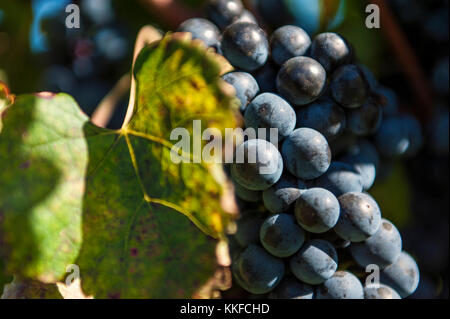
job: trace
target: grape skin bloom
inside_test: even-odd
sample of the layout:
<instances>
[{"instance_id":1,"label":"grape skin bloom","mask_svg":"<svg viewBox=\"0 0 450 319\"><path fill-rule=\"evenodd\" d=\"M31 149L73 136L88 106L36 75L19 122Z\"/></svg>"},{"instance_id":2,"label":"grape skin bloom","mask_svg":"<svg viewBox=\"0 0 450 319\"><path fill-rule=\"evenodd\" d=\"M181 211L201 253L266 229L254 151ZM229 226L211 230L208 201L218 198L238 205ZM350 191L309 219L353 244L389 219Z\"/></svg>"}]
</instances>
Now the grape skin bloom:
<instances>
[{"instance_id":1,"label":"grape skin bloom","mask_svg":"<svg viewBox=\"0 0 450 319\"><path fill-rule=\"evenodd\" d=\"M363 287L361 283L358 278L351 273L346 271L337 271L333 276L322 284L317 290L317 299L364 299L364 292Z\"/></svg>"},{"instance_id":2,"label":"grape skin bloom","mask_svg":"<svg viewBox=\"0 0 450 319\"><path fill-rule=\"evenodd\" d=\"M270 137L270 129L277 128L278 136L277 135L278 141L281 141L294 131L296 121L295 110L283 98L271 93L264 93L257 96L248 106L245 112L244 118L245 124L247 128L253 128L256 132L260 128L266 128L266 138Z\"/></svg>"},{"instance_id":3,"label":"grape skin bloom","mask_svg":"<svg viewBox=\"0 0 450 319\"><path fill-rule=\"evenodd\" d=\"M253 71L263 66L267 61L269 54L269 44L265 33L257 24L246 22L238 22L232 24L226 28L222 36L221 48L224 55L232 65L245 71Z\"/></svg>"},{"instance_id":4,"label":"grape skin bloom","mask_svg":"<svg viewBox=\"0 0 450 319\"><path fill-rule=\"evenodd\" d=\"M318 132L309 128L300 128L293 131L286 139L282 146L282 153L286 167L290 173L299 178L307 180L315 179L325 173L329 168L331 161L331 152L326 138Z\"/></svg>"},{"instance_id":5,"label":"grape skin bloom","mask_svg":"<svg viewBox=\"0 0 450 319\"><path fill-rule=\"evenodd\" d=\"M337 223L334 229L337 234L343 239L353 242L361 242L369 238L377 232L381 224L381 213L377 203L368 194L352 192L343 195L338 198L341 209L341 214Z\"/></svg>"},{"instance_id":6,"label":"grape skin bloom","mask_svg":"<svg viewBox=\"0 0 450 319\"><path fill-rule=\"evenodd\" d=\"M244 289L251 293L258 294L263 294L268 293L274 289L279 284L283 277L285 272L285 267L283 261L269 254L261 247L254 245L249 245L232 264L232 268L234 276L238 284Z\"/></svg>"},{"instance_id":7,"label":"grape skin bloom","mask_svg":"<svg viewBox=\"0 0 450 319\"><path fill-rule=\"evenodd\" d=\"M283 64L277 76L276 82L279 93L295 106L302 106L313 102L321 96L325 88L327 76L326 77L326 72L320 63L315 60L308 57L300 56L302 57L295 57L290 59Z\"/></svg>"},{"instance_id":8,"label":"grape skin bloom","mask_svg":"<svg viewBox=\"0 0 450 319\"><path fill-rule=\"evenodd\" d=\"M324 240L319 239L315 239L304 244L300 251L291 257L289 264L292 272L300 281L313 285L318 285L325 281L333 275L337 269L338 265L338 256L336 251L332 244Z\"/></svg>"},{"instance_id":9,"label":"grape skin bloom","mask_svg":"<svg viewBox=\"0 0 450 319\"><path fill-rule=\"evenodd\" d=\"M260 240L263 246L268 252L277 257L283 258L291 256L298 251L303 244L305 239L305 235L303 229L299 227L292 215L284 214L272 215L266 219L261 227L260 234Z\"/></svg>"},{"instance_id":10,"label":"grape skin bloom","mask_svg":"<svg viewBox=\"0 0 450 319\"><path fill-rule=\"evenodd\" d=\"M313 233L325 233L334 227L339 219L340 209L338 200L332 193L325 189L319 188L312 188L302 193L296 202L295 209L295 215L299 224L306 230Z\"/></svg>"},{"instance_id":11,"label":"grape skin bloom","mask_svg":"<svg viewBox=\"0 0 450 319\"><path fill-rule=\"evenodd\" d=\"M281 155L276 147L269 142L259 139L253 139L245 142L238 146L236 150L236 156L235 161L231 167L231 174L234 180L246 188L255 191L261 191L266 189L275 184L280 179L283 169L283 161Z\"/></svg>"}]
</instances>

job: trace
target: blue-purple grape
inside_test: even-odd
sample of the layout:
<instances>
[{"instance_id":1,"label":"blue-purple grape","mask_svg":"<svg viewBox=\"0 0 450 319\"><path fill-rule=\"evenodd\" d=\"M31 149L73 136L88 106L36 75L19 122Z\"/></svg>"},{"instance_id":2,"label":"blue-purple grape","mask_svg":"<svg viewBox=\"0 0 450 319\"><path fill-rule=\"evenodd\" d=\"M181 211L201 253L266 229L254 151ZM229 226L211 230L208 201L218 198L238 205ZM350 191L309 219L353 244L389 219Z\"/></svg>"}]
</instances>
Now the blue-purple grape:
<instances>
[{"instance_id":1,"label":"blue-purple grape","mask_svg":"<svg viewBox=\"0 0 450 319\"><path fill-rule=\"evenodd\" d=\"M305 105L311 103L321 96L325 88L327 76L326 77L326 72L320 63L315 60L308 57L301 56L292 58L285 62L278 73L276 82L277 84L278 92L294 105L297 106Z\"/></svg>"},{"instance_id":2,"label":"blue-purple grape","mask_svg":"<svg viewBox=\"0 0 450 319\"><path fill-rule=\"evenodd\" d=\"M293 216L286 214L279 214L268 217L261 226L260 235L260 240L263 246L268 252L277 257L283 258L291 256L298 251L303 244L305 239L305 234L302 228L298 226Z\"/></svg>"},{"instance_id":3,"label":"blue-purple grape","mask_svg":"<svg viewBox=\"0 0 450 319\"><path fill-rule=\"evenodd\" d=\"M237 283L244 289L253 294L263 294L268 293L274 289L281 281L285 272L285 266L283 261L269 254L262 248L256 245L249 245L232 264L232 272Z\"/></svg>"},{"instance_id":4,"label":"blue-purple grape","mask_svg":"<svg viewBox=\"0 0 450 319\"><path fill-rule=\"evenodd\" d=\"M325 233L334 227L339 219L340 209L338 200L332 193L325 189L319 188L312 188L303 192L297 200L295 206L295 215L298 223L306 230L313 233Z\"/></svg>"},{"instance_id":5,"label":"blue-purple grape","mask_svg":"<svg viewBox=\"0 0 450 319\"><path fill-rule=\"evenodd\" d=\"M293 131L286 139L282 147L282 153L285 164L288 171L295 176L302 179L309 180L317 178L326 172L331 162L331 152L326 138L318 132L309 128L300 128Z\"/></svg>"}]
</instances>

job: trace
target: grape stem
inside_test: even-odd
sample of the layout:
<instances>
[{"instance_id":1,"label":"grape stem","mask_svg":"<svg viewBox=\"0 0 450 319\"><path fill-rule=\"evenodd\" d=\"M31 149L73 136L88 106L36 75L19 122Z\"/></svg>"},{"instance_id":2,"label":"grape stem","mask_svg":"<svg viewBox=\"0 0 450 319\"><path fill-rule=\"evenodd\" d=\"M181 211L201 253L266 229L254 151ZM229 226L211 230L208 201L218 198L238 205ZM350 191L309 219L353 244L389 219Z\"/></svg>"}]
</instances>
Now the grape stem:
<instances>
[{"instance_id":1,"label":"grape stem","mask_svg":"<svg viewBox=\"0 0 450 319\"><path fill-rule=\"evenodd\" d=\"M370 2L376 5L380 8L381 21L383 33L386 39L390 45L393 51L397 61L401 68L411 87L412 92L415 96L415 113L424 124L432 115L433 111L433 96L430 87L418 60L404 32L398 23L388 3L384 0L370 0Z\"/></svg>"}]
</instances>

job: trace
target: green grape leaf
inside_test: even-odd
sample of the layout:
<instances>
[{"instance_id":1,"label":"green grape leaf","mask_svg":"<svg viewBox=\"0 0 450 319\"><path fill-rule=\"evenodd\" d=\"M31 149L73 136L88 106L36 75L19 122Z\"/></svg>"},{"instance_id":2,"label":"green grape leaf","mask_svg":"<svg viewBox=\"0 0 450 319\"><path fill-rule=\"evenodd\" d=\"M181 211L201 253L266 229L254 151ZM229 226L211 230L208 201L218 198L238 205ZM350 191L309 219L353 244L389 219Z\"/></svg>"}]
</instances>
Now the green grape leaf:
<instances>
[{"instance_id":1,"label":"green grape leaf","mask_svg":"<svg viewBox=\"0 0 450 319\"><path fill-rule=\"evenodd\" d=\"M18 95L13 106L7 110L3 120L3 130L0 136L0 180L7 183L0 183L0 246L9 272L46 283L59 282L65 275L67 266L74 264L79 267L83 293L98 298L180 298L193 296L209 282L217 268L216 248L217 240L224 237L224 231L231 217L221 204L229 186L220 164L175 162L171 160L171 131L180 126L193 133L193 120L201 120L202 129L208 127L220 130L236 127L237 119L233 99L220 79L221 65L214 59L215 55L187 37L173 34L143 49L136 61L134 71L136 82L135 103L129 111L123 127L119 130L107 130L93 125L71 97L65 94ZM184 158L194 158L193 154L183 153Z\"/></svg>"}]
</instances>

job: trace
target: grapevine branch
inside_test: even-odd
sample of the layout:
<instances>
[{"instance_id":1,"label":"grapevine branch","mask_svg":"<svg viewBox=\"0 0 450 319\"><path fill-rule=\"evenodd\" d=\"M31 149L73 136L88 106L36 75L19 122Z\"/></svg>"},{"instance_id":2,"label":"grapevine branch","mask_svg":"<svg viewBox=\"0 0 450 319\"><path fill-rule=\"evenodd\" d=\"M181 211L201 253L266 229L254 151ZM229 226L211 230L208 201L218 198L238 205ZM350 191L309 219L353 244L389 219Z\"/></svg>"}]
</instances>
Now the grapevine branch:
<instances>
[{"instance_id":1,"label":"grapevine branch","mask_svg":"<svg viewBox=\"0 0 450 319\"><path fill-rule=\"evenodd\" d=\"M385 0L371 0L370 2L376 5L380 8L382 28L383 33L390 45L395 55L397 62L400 66L412 89L412 93L415 95L417 114L422 121L426 121L432 115L433 109L433 97L430 88L423 71L413 49L409 43L405 34L397 22L388 4Z\"/></svg>"}]
</instances>

